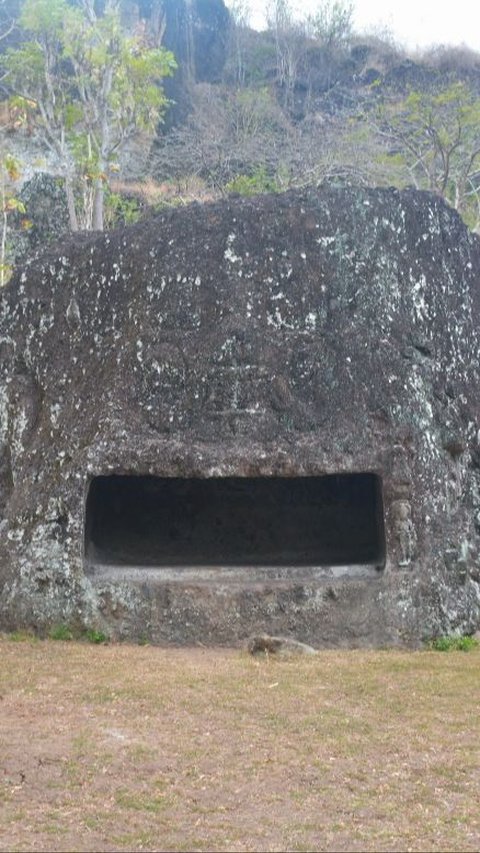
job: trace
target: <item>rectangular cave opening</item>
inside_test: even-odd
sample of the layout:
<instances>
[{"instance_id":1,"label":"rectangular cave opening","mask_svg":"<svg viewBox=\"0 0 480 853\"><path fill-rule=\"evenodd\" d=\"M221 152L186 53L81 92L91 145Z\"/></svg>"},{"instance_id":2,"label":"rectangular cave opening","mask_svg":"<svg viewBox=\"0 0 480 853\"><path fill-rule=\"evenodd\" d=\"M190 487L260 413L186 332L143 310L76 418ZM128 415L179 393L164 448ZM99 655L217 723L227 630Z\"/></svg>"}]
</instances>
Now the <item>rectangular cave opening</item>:
<instances>
[{"instance_id":1,"label":"rectangular cave opening","mask_svg":"<svg viewBox=\"0 0 480 853\"><path fill-rule=\"evenodd\" d=\"M85 557L89 565L148 567L323 566L370 565L382 568L385 563L384 515L381 477L372 473L351 473L325 476L287 477L170 478L154 476L122 475L97 476L89 484L85 515Z\"/></svg>"}]
</instances>

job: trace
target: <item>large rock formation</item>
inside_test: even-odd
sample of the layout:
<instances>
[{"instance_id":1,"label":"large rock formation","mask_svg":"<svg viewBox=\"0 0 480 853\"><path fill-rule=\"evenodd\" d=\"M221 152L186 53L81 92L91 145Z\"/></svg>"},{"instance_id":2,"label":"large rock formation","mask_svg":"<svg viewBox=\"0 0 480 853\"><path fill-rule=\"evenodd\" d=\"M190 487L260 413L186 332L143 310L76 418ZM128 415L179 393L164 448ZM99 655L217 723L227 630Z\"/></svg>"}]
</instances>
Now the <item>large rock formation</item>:
<instances>
[{"instance_id":1,"label":"large rock formation","mask_svg":"<svg viewBox=\"0 0 480 853\"><path fill-rule=\"evenodd\" d=\"M288 634L317 645L417 642L432 635L477 629L480 615L479 527L480 497L479 407L480 243L445 204L430 195L408 191L329 188L184 208L116 233L82 238L48 252L18 272L0 297L0 618L3 629L31 625L42 630L57 622L95 626L117 637L145 637L157 642L234 643L254 633Z\"/></svg>"}]
</instances>

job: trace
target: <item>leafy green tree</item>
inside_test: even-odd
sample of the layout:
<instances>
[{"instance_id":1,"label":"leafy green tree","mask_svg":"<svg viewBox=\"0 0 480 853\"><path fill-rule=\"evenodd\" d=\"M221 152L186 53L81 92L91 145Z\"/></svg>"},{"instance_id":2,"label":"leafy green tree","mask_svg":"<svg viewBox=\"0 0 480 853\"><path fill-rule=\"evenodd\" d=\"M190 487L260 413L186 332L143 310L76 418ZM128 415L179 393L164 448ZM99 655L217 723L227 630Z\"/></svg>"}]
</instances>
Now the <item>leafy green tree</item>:
<instances>
[{"instance_id":1,"label":"leafy green tree","mask_svg":"<svg viewBox=\"0 0 480 853\"><path fill-rule=\"evenodd\" d=\"M410 180L418 188L427 189L443 196L465 219L470 226L478 228L480 224L480 98L463 82L454 82L435 92L413 91L401 100L383 104L376 121L377 133L390 144L388 157L394 169L404 168Z\"/></svg>"},{"instance_id":2,"label":"leafy green tree","mask_svg":"<svg viewBox=\"0 0 480 853\"><path fill-rule=\"evenodd\" d=\"M66 0L25 0L19 24L28 32L28 39L17 48L8 51L6 59L10 85L17 95L36 105L37 113L36 129L55 156L64 179L71 227L77 231L79 222L75 197L75 183L79 170L90 190L90 204L84 212L83 227L103 230L105 189L109 169L129 140L141 132L153 132L168 103L159 82L176 68L173 54L161 48L148 48L139 37L129 37L121 30L119 0L106 0L103 15L96 14L93 0L79 0L77 7L71 7Z\"/></svg>"},{"instance_id":3,"label":"leafy green tree","mask_svg":"<svg viewBox=\"0 0 480 853\"><path fill-rule=\"evenodd\" d=\"M0 237L0 289L4 286L10 278L13 268L11 262L8 240L11 215L15 213L25 214L25 207L21 201L16 195L15 186L21 177L20 162L10 154L5 152L0 152L0 206L1 214ZM22 228L30 226L29 221L25 217L22 221Z\"/></svg>"}]
</instances>

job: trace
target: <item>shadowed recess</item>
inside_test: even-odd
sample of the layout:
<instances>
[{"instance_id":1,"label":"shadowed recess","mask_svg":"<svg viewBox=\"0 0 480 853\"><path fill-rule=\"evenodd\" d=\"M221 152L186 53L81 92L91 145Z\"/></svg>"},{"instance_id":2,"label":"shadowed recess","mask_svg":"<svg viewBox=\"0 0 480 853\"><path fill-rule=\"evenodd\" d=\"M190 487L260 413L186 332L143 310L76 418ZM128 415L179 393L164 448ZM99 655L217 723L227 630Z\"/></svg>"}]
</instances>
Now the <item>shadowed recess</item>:
<instances>
[{"instance_id":1,"label":"shadowed recess","mask_svg":"<svg viewBox=\"0 0 480 853\"><path fill-rule=\"evenodd\" d=\"M85 555L89 565L104 564L130 566L186 567L193 566L315 566L362 564L383 567L385 563L385 540L381 478L371 472L317 477L191 478L167 478L150 476L98 476L91 481L87 497L85 519Z\"/></svg>"}]
</instances>

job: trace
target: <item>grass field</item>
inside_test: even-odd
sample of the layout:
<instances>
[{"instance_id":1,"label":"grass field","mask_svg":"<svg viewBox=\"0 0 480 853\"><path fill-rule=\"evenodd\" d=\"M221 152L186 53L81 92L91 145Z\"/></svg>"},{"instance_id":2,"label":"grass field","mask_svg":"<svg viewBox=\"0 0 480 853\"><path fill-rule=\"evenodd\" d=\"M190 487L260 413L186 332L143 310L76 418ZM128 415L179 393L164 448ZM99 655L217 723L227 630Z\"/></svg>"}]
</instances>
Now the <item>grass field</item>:
<instances>
[{"instance_id":1,"label":"grass field","mask_svg":"<svg viewBox=\"0 0 480 853\"><path fill-rule=\"evenodd\" d=\"M480 850L480 652L329 651L291 660L255 659L238 650L179 649L29 640L20 643L4 637L0 642L0 850L44 851L211 850L253 851L394 850Z\"/></svg>"}]
</instances>

